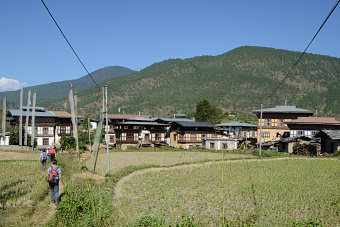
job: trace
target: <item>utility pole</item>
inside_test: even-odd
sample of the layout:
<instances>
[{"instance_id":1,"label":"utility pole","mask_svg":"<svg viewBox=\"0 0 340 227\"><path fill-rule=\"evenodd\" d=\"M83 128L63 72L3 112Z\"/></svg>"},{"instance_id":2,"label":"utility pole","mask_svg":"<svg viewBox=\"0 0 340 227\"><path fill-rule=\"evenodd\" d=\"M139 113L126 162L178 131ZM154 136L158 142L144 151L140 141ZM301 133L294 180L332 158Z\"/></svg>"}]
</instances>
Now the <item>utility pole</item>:
<instances>
[{"instance_id":1,"label":"utility pole","mask_svg":"<svg viewBox=\"0 0 340 227\"><path fill-rule=\"evenodd\" d=\"M75 109L75 124L77 136L76 137L76 150L78 155L78 159L79 171L81 167L80 166L80 160L79 147L78 132L78 123L77 108L77 92L75 87L74 105Z\"/></svg>"},{"instance_id":2,"label":"utility pole","mask_svg":"<svg viewBox=\"0 0 340 227\"><path fill-rule=\"evenodd\" d=\"M106 124L105 129L106 127L106 142L107 158L107 175L111 174L110 173L110 169L109 152L109 135L108 118L108 102L107 91L108 85L106 85L104 86L105 90L105 112Z\"/></svg>"},{"instance_id":3,"label":"utility pole","mask_svg":"<svg viewBox=\"0 0 340 227\"><path fill-rule=\"evenodd\" d=\"M91 137L90 124L91 126L90 122L90 118L88 118L88 128L89 142L89 150L91 154L91 145L92 147L91 142Z\"/></svg>"},{"instance_id":4,"label":"utility pole","mask_svg":"<svg viewBox=\"0 0 340 227\"><path fill-rule=\"evenodd\" d=\"M263 107L261 103L260 116L260 139L259 152L259 156L261 156L262 142L262 109Z\"/></svg>"},{"instance_id":5,"label":"utility pole","mask_svg":"<svg viewBox=\"0 0 340 227\"><path fill-rule=\"evenodd\" d=\"M23 103L23 88L21 88L20 95L20 110L19 125L19 146L22 146L22 121L23 121L22 117L23 113L22 109Z\"/></svg>"}]
</instances>

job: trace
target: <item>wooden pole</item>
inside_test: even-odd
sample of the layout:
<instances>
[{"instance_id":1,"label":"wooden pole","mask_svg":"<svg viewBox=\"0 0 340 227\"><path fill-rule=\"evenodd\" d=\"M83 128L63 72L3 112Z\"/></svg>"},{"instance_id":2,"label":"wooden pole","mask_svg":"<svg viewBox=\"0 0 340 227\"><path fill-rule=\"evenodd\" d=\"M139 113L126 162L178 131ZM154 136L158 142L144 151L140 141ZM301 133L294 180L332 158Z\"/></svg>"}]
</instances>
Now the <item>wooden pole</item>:
<instances>
[{"instance_id":1,"label":"wooden pole","mask_svg":"<svg viewBox=\"0 0 340 227\"><path fill-rule=\"evenodd\" d=\"M31 129L32 127L31 142L32 150L34 150L34 146L35 132L35 115L36 99L36 91L34 91L33 94L33 103L32 114Z\"/></svg>"},{"instance_id":2,"label":"wooden pole","mask_svg":"<svg viewBox=\"0 0 340 227\"><path fill-rule=\"evenodd\" d=\"M24 145L22 143L22 128L23 116L22 118L23 113L22 109L23 103L23 88L21 88L20 95L20 110L19 125L19 144L20 146Z\"/></svg>"},{"instance_id":3,"label":"wooden pole","mask_svg":"<svg viewBox=\"0 0 340 227\"><path fill-rule=\"evenodd\" d=\"M27 107L26 114L26 118L25 131L24 146L27 146L27 135L29 120L29 112L31 101L31 90L29 90L28 93L28 97L27 104L26 109Z\"/></svg>"}]
</instances>

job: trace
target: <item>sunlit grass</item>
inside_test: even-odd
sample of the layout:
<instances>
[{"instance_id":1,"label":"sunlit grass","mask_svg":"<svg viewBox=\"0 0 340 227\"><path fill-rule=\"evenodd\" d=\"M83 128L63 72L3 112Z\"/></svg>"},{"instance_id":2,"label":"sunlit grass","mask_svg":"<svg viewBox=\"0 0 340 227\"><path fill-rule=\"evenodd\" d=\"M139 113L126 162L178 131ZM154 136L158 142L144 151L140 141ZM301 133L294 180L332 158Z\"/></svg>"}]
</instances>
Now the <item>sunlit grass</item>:
<instances>
[{"instance_id":1,"label":"sunlit grass","mask_svg":"<svg viewBox=\"0 0 340 227\"><path fill-rule=\"evenodd\" d=\"M123 223L131 225L139 218L144 215L151 215L165 220L167 224L174 224L181 216L193 217L200 226L222 226L222 207L224 207L224 223L240 225L273 226L284 226L318 224L325 226L337 226L340 222L340 164L339 160L313 159L287 159L283 160L244 161L219 163L197 167L190 167L146 173L137 175L126 182L122 189L123 195L119 197L116 205ZM221 172L222 168L224 178L222 186L221 179Z\"/></svg>"},{"instance_id":2,"label":"sunlit grass","mask_svg":"<svg viewBox=\"0 0 340 227\"><path fill-rule=\"evenodd\" d=\"M218 160L222 159L222 153L198 152L146 152L110 152L110 173L112 174L117 172L128 166L143 166L147 165L168 166L184 163L191 163L207 161ZM105 175L107 172L107 157L106 153L99 153L96 168L96 172L101 175ZM235 154L229 153L224 155L224 159L229 159L250 158L255 156L244 154ZM91 157L86 161L86 165L89 170L93 170L93 158Z\"/></svg>"}]
</instances>

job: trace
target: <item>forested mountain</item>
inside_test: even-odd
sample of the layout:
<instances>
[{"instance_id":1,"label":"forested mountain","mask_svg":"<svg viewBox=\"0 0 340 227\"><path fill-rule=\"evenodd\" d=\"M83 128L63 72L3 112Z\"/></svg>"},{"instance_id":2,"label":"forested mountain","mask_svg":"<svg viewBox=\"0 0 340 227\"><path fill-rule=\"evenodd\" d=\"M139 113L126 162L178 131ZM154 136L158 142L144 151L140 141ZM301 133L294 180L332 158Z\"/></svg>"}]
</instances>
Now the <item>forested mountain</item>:
<instances>
[{"instance_id":1,"label":"forested mountain","mask_svg":"<svg viewBox=\"0 0 340 227\"><path fill-rule=\"evenodd\" d=\"M293 105L313 111L318 111L318 116L331 116L340 117L340 58L310 54L305 55L282 86L269 99L268 97L287 73L299 56L299 52L288 51L262 47L240 47L218 56L203 56L186 59L173 59L154 64L140 71L124 77L115 78L107 81L109 97L109 113L117 113L119 108L126 113L137 113L150 114L161 117L168 117L175 113L190 113L195 109L195 105L202 99L207 99L214 105L220 107L224 111L232 111L248 113L252 110L260 108L262 102L265 108L272 107L279 105ZM94 115L101 110L102 96L95 87L79 93L78 99L79 113L87 115ZM50 109L63 109L68 103L68 99L63 99L44 104Z\"/></svg>"},{"instance_id":2,"label":"forested mountain","mask_svg":"<svg viewBox=\"0 0 340 227\"><path fill-rule=\"evenodd\" d=\"M29 87L24 88L24 106L27 102L27 94L29 89L36 90L37 92L37 103L46 102L52 100L68 97L68 93L70 89L70 82L78 90L76 91L81 91L89 88L95 86L91 78L87 74L79 79L56 82ZM135 71L128 68L119 66L111 66L109 67L105 67L101 69L95 71L91 73L91 74L97 83L101 83L113 78L129 75ZM11 105L19 106L20 98L20 90L15 91L0 92L0 99L6 96Z\"/></svg>"}]
</instances>

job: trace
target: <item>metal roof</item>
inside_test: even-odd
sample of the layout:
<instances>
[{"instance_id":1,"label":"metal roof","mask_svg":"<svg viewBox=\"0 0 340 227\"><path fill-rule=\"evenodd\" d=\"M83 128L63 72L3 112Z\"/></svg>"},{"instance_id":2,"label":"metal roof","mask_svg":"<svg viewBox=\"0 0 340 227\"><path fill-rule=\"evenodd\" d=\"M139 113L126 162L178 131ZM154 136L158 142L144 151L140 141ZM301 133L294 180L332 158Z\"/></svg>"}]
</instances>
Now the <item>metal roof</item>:
<instances>
[{"instance_id":1,"label":"metal roof","mask_svg":"<svg viewBox=\"0 0 340 227\"><path fill-rule=\"evenodd\" d=\"M207 122L203 122L187 121L177 121L179 122L174 122L176 123L183 127L208 127L212 128L215 126L212 124Z\"/></svg>"},{"instance_id":2,"label":"metal roof","mask_svg":"<svg viewBox=\"0 0 340 227\"><path fill-rule=\"evenodd\" d=\"M35 117L57 117L57 115L50 111L47 111L43 112L35 112ZM9 109L8 112L9 116L12 117L19 117L20 115L20 110L18 109ZM27 115L27 111L22 111L22 116L26 117L25 116ZM29 116L32 116L32 111L30 111L29 114Z\"/></svg>"},{"instance_id":3,"label":"metal roof","mask_svg":"<svg viewBox=\"0 0 340 227\"><path fill-rule=\"evenodd\" d=\"M139 117L148 118L152 117L148 115L142 115L126 114L108 114L108 118L111 119L131 119Z\"/></svg>"},{"instance_id":4,"label":"metal roof","mask_svg":"<svg viewBox=\"0 0 340 227\"><path fill-rule=\"evenodd\" d=\"M122 122L118 124L123 125L143 125L158 126L169 126L169 124L164 124L153 122L134 122L130 121L128 122Z\"/></svg>"},{"instance_id":5,"label":"metal roof","mask_svg":"<svg viewBox=\"0 0 340 227\"><path fill-rule=\"evenodd\" d=\"M257 125L254 125L238 121L232 121L234 122L230 122L221 124L217 124L216 126L221 127L244 127L257 128Z\"/></svg>"},{"instance_id":6,"label":"metal roof","mask_svg":"<svg viewBox=\"0 0 340 227\"><path fill-rule=\"evenodd\" d=\"M168 122L182 122L184 121L193 122L195 121L191 119L181 118L157 118L160 120Z\"/></svg>"},{"instance_id":7,"label":"metal roof","mask_svg":"<svg viewBox=\"0 0 340 227\"><path fill-rule=\"evenodd\" d=\"M332 139L335 140L340 140L340 130L324 130L320 131L323 132ZM319 134L318 132L317 134Z\"/></svg>"},{"instance_id":8,"label":"metal roof","mask_svg":"<svg viewBox=\"0 0 340 227\"><path fill-rule=\"evenodd\" d=\"M262 109L262 112L270 113L271 112L275 113L279 112L301 113L312 113L314 112L305 109L297 108L295 107L297 106L277 106L273 108ZM256 110L252 111L253 113L257 113L261 112L261 109Z\"/></svg>"},{"instance_id":9,"label":"metal roof","mask_svg":"<svg viewBox=\"0 0 340 227\"><path fill-rule=\"evenodd\" d=\"M38 112L45 112L46 111L44 107L35 107L35 111ZM22 106L22 110L27 110L27 106ZM30 109L31 112L33 109L33 107L28 108Z\"/></svg>"},{"instance_id":10,"label":"metal roof","mask_svg":"<svg viewBox=\"0 0 340 227\"><path fill-rule=\"evenodd\" d=\"M312 125L310 124L317 125L340 125L340 121L338 121L334 118L326 117L299 117L296 119L289 120L284 123L289 124L305 124Z\"/></svg>"},{"instance_id":11,"label":"metal roof","mask_svg":"<svg viewBox=\"0 0 340 227\"><path fill-rule=\"evenodd\" d=\"M140 117L137 117L133 118L127 120L138 121L143 121L152 122L157 120L157 118L150 118Z\"/></svg>"}]
</instances>

